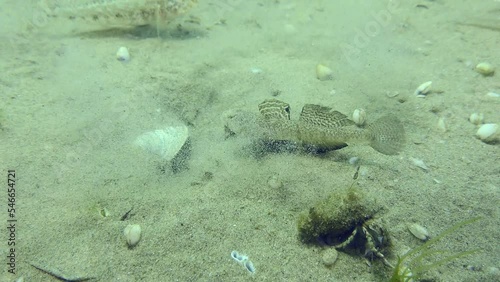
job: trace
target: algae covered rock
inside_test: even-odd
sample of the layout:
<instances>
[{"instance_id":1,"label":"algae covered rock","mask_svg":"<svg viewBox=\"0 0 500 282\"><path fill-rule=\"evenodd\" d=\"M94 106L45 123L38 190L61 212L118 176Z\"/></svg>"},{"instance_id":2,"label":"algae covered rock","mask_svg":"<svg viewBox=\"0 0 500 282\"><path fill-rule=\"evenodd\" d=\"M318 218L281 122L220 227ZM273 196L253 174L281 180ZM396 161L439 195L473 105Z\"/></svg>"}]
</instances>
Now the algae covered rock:
<instances>
[{"instance_id":1,"label":"algae covered rock","mask_svg":"<svg viewBox=\"0 0 500 282\"><path fill-rule=\"evenodd\" d=\"M380 208L373 200L368 199L364 193L358 188L354 186L344 191L333 193L325 199L317 203L307 211L299 215L298 224L299 237L305 243L315 243L322 242L330 245L334 245L339 243L352 233L354 229L373 217Z\"/></svg>"}]
</instances>

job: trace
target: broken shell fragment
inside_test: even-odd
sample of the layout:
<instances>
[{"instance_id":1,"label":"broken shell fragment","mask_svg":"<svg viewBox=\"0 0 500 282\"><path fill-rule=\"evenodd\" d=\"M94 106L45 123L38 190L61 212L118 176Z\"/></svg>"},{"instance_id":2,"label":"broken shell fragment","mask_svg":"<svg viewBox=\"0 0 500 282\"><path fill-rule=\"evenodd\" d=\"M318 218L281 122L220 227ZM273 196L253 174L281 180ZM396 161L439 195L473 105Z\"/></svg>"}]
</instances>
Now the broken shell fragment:
<instances>
[{"instance_id":1,"label":"broken shell fragment","mask_svg":"<svg viewBox=\"0 0 500 282\"><path fill-rule=\"evenodd\" d=\"M408 229L412 235L421 240L424 241L428 240L430 237L429 233L428 233L427 229L420 225L416 223L415 223L408 225Z\"/></svg>"},{"instance_id":2,"label":"broken shell fragment","mask_svg":"<svg viewBox=\"0 0 500 282\"><path fill-rule=\"evenodd\" d=\"M433 81L428 81L423 83L413 92L418 96L416 97L425 97L429 92L431 88L432 82Z\"/></svg>"},{"instance_id":3,"label":"broken shell fragment","mask_svg":"<svg viewBox=\"0 0 500 282\"><path fill-rule=\"evenodd\" d=\"M333 78L333 71L328 67L324 65L320 64L319 63L316 67L316 72L317 78L321 81L332 80Z\"/></svg>"},{"instance_id":4,"label":"broken shell fragment","mask_svg":"<svg viewBox=\"0 0 500 282\"><path fill-rule=\"evenodd\" d=\"M411 157L410 156L410 161L412 162L414 166L418 167L425 171L428 171L429 169L429 167L425 164L423 160Z\"/></svg>"},{"instance_id":5,"label":"broken shell fragment","mask_svg":"<svg viewBox=\"0 0 500 282\"><path fill-rule=\"evenodd\" d=\"M361 126L365 123L366 119L366 112L364 109L360 108L361 109L355 109L353 113L353 121L357 124L355 125Z\"/></svg>"}]
</instances>

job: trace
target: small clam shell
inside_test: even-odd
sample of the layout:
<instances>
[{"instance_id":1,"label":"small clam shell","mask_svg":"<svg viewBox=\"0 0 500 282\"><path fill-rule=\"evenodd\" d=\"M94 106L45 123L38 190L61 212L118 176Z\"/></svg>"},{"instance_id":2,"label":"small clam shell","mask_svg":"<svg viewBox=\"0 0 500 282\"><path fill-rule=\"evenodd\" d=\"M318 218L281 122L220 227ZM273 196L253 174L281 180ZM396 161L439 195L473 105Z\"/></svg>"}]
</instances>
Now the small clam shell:
<instances>
[{"instance_id":1,"label":"small clam shell","mask_svg":"<svg viewBox=\"0 0 500 282\"><path fill-rule=\"evenodd\" d=\"M432 82L433 81L428 81L423 83L422 83L414 92L417 97L425 97L429 92L431 88Z\"/></svg>"},{"instance_id":2,"label":"small clam shell","mask_svg":"<svg viewBox=\"0 0 500 282\"><path fill-rule=\"evenodd\" d=\"M319 63L316 67L316 72L317 78L321 81L332 80L333 78L333 71L328 67L324 65L320 64Z\"/></svg>"},{"instance_id":3,"label":"small clam shell","mask_svg":"<svg viewBox=\"0 0 500 282\"><path fill-rule=\"evenodd\" d=\"M130 248L134 247L140 241L141 237L142 230L139 224L129 224L124 230L124 235L127 243Z\"/></svg>"},{"instance_id":4,"label":"small clam shell","mask_svg":"<svg viewBox=\"0 0 500 282\"><path fill-rule=\"evenodd\" d=\"M484 114L480 113L472 113L469 118L469 120L472 124L479 125L483 123L484 119Z\"/></svg>"},{"instance_id":5,"label":"small clam shell","mask_svg":"<svg viewBox=\"0 0 500 282\"><path fill-rule=\"evenodd\" d=\"M360 108L361 109L355 109L353 113L353 121L354 121L356 125L361 126L365 123L366 119L366 112L364 109Z\"/></svg>"},{"instance_id":6,"label":"small clam shell","mask_svg":"<svg viewBox=\"0 0 500 282\"><path fill-rule=\"evenodd\" d=\"M130 56L129 52L127 48L122 46L122 47L119 48L116 54L117 60L126 62L130 60Z\"/></svg>"},{"instance_id":7,"label":"small clam shell","mask_svg":"<svg viewBox=\"0 0 500 282\"><path fill-rule=\"evenodd\" d=\"M168 161L172 160L181 149L184 144L187 140L189 134L186 126L182 125L180 126L170 126L163 129L147 132L141 135L136 139L135 144L137 145L146 151L156 155Z\"/></svg>"},{"instance_id":8,"label":"small clam shell","mask_svg":"<svg viewBox=\"0 0 500 282\"><path fill-rule=\"evenodd\" d=\"M408 226L408 229L412 235L421 240L424 241L428 240L430 237L429 233L428 233L427 229L420 225L416 223L413 223Z\"/></svg>"},{"instance_id":9,"label":"small clam shell","mask_svg":"<svg viewBox=\"0 0 500 282\"><path fill-rule=\"evenodd\" d=\"M477 64L475 68L476 71L484 76L490 76L494 74L495 70L495 68L490 64L486 62L482 62L478 64Z\"/></svg>"},{"instance_id":10,"label":"small clam shell","mask_svg":"<svg viewBox=\"0 0 500 282\"><path fill-rule=\"evenodd\" d=\"M487 142L492 142L496 141L500 138L499 134L500 134L499 130L500 126L498 124L488 123L489 124L484 124L480 126L476 133L477 138L478 138L484 142L489 143Z\"/></svg>"}]
</instances>

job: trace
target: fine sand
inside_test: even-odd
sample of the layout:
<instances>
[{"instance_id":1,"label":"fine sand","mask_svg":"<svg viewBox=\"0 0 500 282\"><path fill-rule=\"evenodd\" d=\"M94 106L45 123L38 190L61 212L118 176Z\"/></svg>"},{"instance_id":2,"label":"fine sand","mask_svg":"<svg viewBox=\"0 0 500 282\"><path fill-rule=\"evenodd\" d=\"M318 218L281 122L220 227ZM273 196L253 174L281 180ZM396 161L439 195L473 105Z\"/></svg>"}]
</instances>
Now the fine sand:
<instances>
[{"instance_id":1,"label":"fine sand","mask_svg":"<svg viewBox=\"0 0 500 282\"><path fill-rule=\"evenodd\" d=\"M320 257L325 246L304 244L298 239L297 216L335 191L343 191L354 183L382 207L377 216L384 219L393 247L384 251L389 261L395 263L398 255L422 244L406 229L409 223L421 224L434 236L458 222L479 216L482 220L455 231L434 247L454 253L481 248L480 252L452 261L424 274L428 281L500 281L500 143L486 144L475 137L477 126L467 121L471 112L483 113L487 123L500 123L500 98L486 93L500 93L500 72L486 78L473 69L478 62L487 62L500 69L500 3L496 1L325 1L285 1L200 0L197 6L162 29L158 39L155 28L100 32L77 20L47 18L34 1L3 1L0 5L0 166L5 189L8 169L16 171L16 275L9 274L3 262L0 281L59 281L33 265L69 280L94 276L96 281L387 281L392 270L375 257L370 268L362 254L340 251L336 264L325 268ZM356 107L366 109L368 124L387 113L397 115L404 124L407 137L405 150L397 156L382 155L366 145L353 145L321 156L297 152L270 153L257 156L251 149L252 137L247 135L226 136L224 118L229 110L258 113L257 104L272 97L291 103L291 118L297 119L304 104L320 104L350 115ZM145 132L183 123L188 125L191 145L187 168L174 173L167 163L133 145L135 138ZM129 224L140 224L143 238L135 248L128 249L122 231ZM231 258L233 249L247 255L257 269L253 275ZM333 69L333 80L319 81L314 68L320 63ZM416 98L415 89L425 81L433 81L431 92L424 98ZM114 55L120 46L127 46L131 55L130 62L119 62ZM0 251L4 263L10 252L4 227ZM348 160L359 157L359 179L352 180L356 169ZM284 187L269 187L268 178L276 177ZM413 161L422 160L429 169L418 168ZM0 218L6 225L7 211L3 207ZM439 119L444 120L446 130L438 126ZM8 203L5 191L1 203Z\"/></svg>"}]
</instances>

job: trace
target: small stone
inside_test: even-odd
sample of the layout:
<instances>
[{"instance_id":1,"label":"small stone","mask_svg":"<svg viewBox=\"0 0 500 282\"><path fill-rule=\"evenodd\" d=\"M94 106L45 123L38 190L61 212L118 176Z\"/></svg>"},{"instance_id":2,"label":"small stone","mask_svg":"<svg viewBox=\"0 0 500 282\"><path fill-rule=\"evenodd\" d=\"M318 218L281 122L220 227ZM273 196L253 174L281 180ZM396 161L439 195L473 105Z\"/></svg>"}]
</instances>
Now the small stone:
<instances>
[{"instance_id":1,"label":"small stone","mask_svg":"<svg viewBox=\"0 0 500 282\"><path fill-rule=\"evenodd\" d=\"M329 248L322 251L321 256L322 262L325 266L330 267L334 265L338 257L338 253L336 249L332 247L333 248Z\"/></svg>"}]
</instances>

